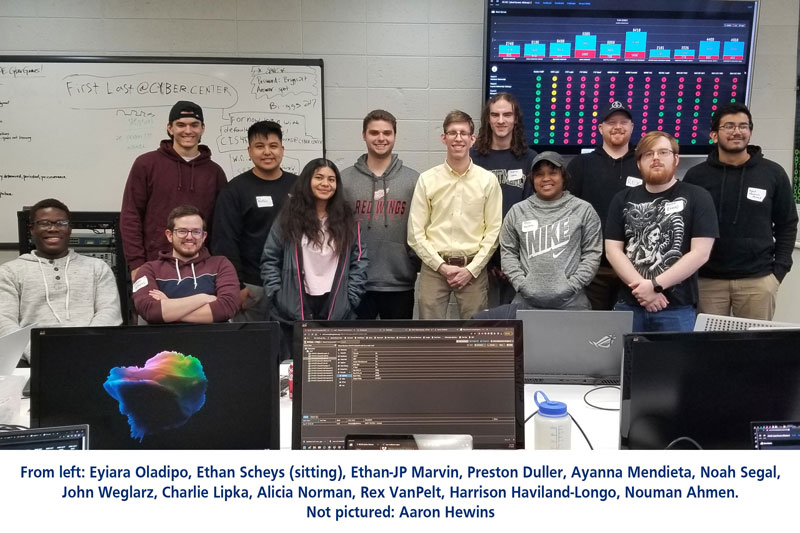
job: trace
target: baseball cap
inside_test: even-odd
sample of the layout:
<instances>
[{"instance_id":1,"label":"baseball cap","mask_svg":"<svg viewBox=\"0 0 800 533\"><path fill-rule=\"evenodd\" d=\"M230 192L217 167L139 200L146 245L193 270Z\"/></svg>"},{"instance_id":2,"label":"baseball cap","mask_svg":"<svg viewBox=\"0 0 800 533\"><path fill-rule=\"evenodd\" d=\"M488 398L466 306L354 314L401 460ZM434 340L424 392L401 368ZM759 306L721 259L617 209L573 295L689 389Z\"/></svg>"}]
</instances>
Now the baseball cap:
<instances>
[{"instance_id":1,"label":"baseball cap","mask_svg":"<svg viewBox=\"0 0 800 533\"><path fill-rule=\"evenodd\" d=\"M551 151L546 151L537 155L533 161L531 165L531 171L540 161L547 161L559 168L563 168L566 166L564 161L561 155L555 152Z\"/></svg>"},{"instance_id":2,"label":"baseball cap","mask_svg":"<svg viewBox=\"0 0 800 533\"><path fill-rule=\"evenodd\" d=\"M622 102L618 100L614 100L608 104L602 109L598 115L598 122L605 122L612 113L618 112L622 112L628 115L631 120L633 119L632 113L629 107Z\"/></svg>"},{"instance_id":3,"label":"baseball cap","mask_svg":"<svg viewBox=\"0 0 800 533\"><path fill-rule=\"evenodd\" d=\"M181 118L197 118L201 123L204 122L203 116L203 112L200 106L190 101L178 101L171 109L168 122L170 123Z\"/></svg>"}]
</instances>

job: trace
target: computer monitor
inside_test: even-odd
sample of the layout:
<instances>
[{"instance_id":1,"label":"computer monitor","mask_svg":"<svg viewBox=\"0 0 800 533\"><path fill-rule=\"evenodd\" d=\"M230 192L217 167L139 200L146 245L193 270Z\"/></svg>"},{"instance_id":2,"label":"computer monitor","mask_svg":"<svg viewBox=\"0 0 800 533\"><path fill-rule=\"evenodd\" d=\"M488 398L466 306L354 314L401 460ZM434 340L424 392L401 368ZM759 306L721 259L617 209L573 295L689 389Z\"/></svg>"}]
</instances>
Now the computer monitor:
<instances>
[{"instance_id":1,"label":"computer monitor","mask_svg":"<svg viewBox=\"0 0 800 533\"><path fill-rule=\"evenodd\" d=\"M293 449L345 449L348 437L386 435L470 435L473 448L524 449L522 347L522 330L520 321L510 320L383 321L303 322L295 326L296 358L294 364Z\"/></svg>"},{"instance_id":2,"label":"computer monitor","mask_svg":"<svg viewBox=\"0 0 800 533\"><path fill-rule=\"evenodd\" d=\"M89 449L89 426L84 424L74 426L28 429L0 432L0 450L82 450Z\"/></svg>"},{"instance_id":3,"label":"computer monitor","mask_svg":"<svg viewBox=\"0 0 800 533\"><path fill-rule=\"evenodd\" d=\"M526 139L537 151L554 150L564 153L577 153L603 144L597 128L600 111L612 101L622 101L632 110L634 126L631 142L635 145L646 131L661 130L674 136L680 145L681 154L707 154L711 147L709 133L711 116L723 104L733 102L748 103L754 62L758 2L721 0L673 0L658 2L627 0L545 1L486 0L484 63L484 93L487 99L502 91L515 94L523 114Z\"/></svg>"},{"instance_id":4,"label":"computer monitor","mask_svg":"<svg viewBox=\"0 0 800 533\"><path fill-rule=\"evenodd\" d=\"M772 331L659 333L626 335L621 390L620 445L621 449L664 449L674 442L673 448L695 448L695 443L704 449L749 449L753 448L751 424L758 421L771 420L800 421L800 330Z\"/></svg>"},{"instance_id":5,"label":"computer monitor","mask_svg":"<svg viewBox=\"0 0 800 533\"><path fill-rule=\"evenodd\" d=\"M31 402L31 427L40 427L86 423L92 427L90 443L92 449L279 449L278 340L278 323L262 322L197 325L177 325L34 329L32 335Z\"/></svg>"},{"instance_id":6,"label":"computer monitor","mask_svg":"<svg viewBox=\"0 0 800 533\"><path fill-rule=\"evenodd\" d=\"M751 423L753 448L760 450L800 450L800 421L762 421Z\"/></svg>"}]
</instances>

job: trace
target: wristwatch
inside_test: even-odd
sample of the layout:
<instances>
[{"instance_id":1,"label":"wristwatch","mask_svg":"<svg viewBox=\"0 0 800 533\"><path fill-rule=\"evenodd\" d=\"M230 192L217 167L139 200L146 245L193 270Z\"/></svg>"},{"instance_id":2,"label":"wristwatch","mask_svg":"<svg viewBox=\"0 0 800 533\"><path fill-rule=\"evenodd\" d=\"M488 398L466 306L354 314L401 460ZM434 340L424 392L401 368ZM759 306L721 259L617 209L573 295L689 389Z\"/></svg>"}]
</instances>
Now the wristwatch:
<instances>
[{"instance_id":1,"label":"wristwatch","mask_svg":"<svg viewBox=\"0 0 800 533\"><path fill-rule=\"evenodd\" d=\"M651 280L652 282L653 288L655 293L662 293L665 289L657 282L655 277Z\"/></svg>"}]
</instances>

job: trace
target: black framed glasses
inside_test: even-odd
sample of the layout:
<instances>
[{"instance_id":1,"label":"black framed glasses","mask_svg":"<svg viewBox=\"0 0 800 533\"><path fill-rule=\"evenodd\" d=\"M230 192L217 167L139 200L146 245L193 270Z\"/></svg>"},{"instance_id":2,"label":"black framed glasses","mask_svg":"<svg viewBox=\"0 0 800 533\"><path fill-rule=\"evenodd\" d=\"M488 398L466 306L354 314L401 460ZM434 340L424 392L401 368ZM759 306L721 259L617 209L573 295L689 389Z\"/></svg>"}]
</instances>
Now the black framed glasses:
<instances>
[{"instance_id":1,"label":"black framed glasses","mask_svg":"<svg viewBox=\"0 0 800 533\"><path fill-rule=\"evenodd\" d=\"M738 129L740 131L747 132L751 130L751 125L748 123L735 124L733 123L726 123L719 126L719 129L729 133L734 131Z\"/></svg>"},{"instance_id":2,"label":"black framed glasses","mask_svg":"<svg viewBox=\"0 0 800 533\"><path fill-rule=\"evenodd\" d=\"M193 237L198 238L202 237L205 231L200 229L193 229L191 230L184 228L173 229L173 233L180 238L186 238L190 233Z\"/></svg>"},{"instance_id":3,"label":"black framed glasses","mask_svg":"<svg viewBox=\"0 0 800 533\"><path fill-rule=\"evenodd\" d=\"M55 228L62 229L67 227L71 224L69 220L56 220L54 221L50 220L38 220L33 222L32 226L36 227L37 229L48 230L55 227Z\"/></svg>"}]
</instances>

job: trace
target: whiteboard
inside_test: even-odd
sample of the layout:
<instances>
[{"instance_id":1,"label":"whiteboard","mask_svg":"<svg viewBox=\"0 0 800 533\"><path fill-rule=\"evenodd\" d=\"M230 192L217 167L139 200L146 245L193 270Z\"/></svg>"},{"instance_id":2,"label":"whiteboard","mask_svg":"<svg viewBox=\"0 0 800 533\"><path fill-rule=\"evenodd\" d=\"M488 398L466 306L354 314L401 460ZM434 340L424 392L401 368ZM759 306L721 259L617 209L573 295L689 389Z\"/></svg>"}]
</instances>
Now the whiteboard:
<instances>
[{"instance_id":1,"label":"whiteboard","mask_svg":"<svg viewBox=\"0 0 800 533\"><path fill-rule=\"evenodd\" d=\"M47 197L58 198L74 211L119 211L129 169L137 155L156 149L165 138L169 111L178 100L190 100L202 106L204 113L205 131L201 142L211 147L212 159L222 167L229 179L253 167L247 153L247 128L258 120L274 120L282 125L285 151L282 168L295 174L311 159L324 156L323 60L136 57L68 57L0 56L0 243L17 243L16 211Z\"/></svg>"}]
</instances>

